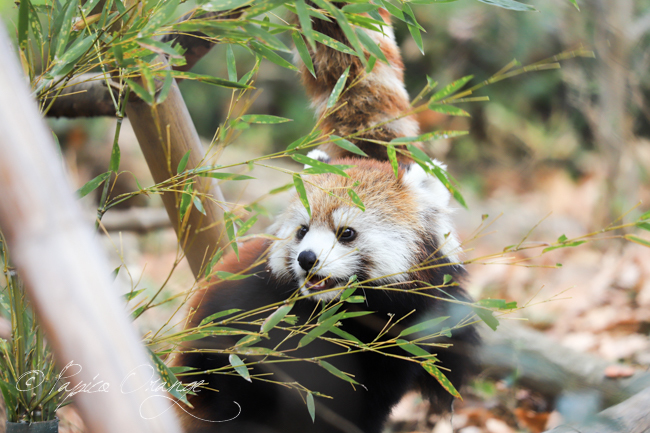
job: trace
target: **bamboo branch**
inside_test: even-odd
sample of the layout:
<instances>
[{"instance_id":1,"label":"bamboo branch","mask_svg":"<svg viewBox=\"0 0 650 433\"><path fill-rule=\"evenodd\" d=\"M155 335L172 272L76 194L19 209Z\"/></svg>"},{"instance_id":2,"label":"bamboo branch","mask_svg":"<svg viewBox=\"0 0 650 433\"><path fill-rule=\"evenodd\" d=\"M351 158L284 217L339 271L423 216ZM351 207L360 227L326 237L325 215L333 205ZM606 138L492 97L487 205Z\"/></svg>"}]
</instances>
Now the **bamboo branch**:
<instances>
[{"instance_id":1,"label":"bamboo branch","mask_svg":"<svg viewBox=\"0 0 650 433\"><path fill-rule=\"evenodd\" d=\"M52 346L59 366L64 366L72 361L81 366L81 371L65 379L73 386L95 384L100 380L108 384L107 392L82 392L74 396L85 424L94 433L141 432L180 432L180 427L164 395L149 390L152 368L117 295L112 289L109 279L110 271L103 253L87 220L83 219L80 208L66 179L54 142L29 94L17 60L11 50L4 25L0 22L0 95L0 223L16 266L25 282L27 293Z\"/></svg>"}]
</instances>

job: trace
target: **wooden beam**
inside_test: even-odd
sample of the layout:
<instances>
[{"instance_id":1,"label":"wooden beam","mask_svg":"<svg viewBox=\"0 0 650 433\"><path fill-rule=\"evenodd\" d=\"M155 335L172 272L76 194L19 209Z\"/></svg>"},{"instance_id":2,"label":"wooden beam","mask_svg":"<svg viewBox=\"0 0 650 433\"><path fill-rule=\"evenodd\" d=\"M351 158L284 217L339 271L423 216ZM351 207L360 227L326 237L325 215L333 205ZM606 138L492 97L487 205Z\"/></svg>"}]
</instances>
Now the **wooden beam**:
<instances>
[{"instance_id":1,"label":"wooden beam","mask_svg":"<svg viewBox=\"0 0 650 433\"><path fill-rule=\"evenodd\" d=\"M79 393L74 397L84 422L92 433L150 432L180 433L180 427L168 400L148 389L152 380L150 363L120 299L111 286L107 261L89 221L83 219L81 210L63 171L61 161L50 131L46 128L25 84L25 80L9 41L4 25L0 22L0 134L0 226L6 237L12 258L25 284L28 295L52 346L58 365L63 366L72 361L83 368L77 374L68 378L72 385L96 383L100 380L108 384L107 392Z\"/></svg>"}]
</instances>

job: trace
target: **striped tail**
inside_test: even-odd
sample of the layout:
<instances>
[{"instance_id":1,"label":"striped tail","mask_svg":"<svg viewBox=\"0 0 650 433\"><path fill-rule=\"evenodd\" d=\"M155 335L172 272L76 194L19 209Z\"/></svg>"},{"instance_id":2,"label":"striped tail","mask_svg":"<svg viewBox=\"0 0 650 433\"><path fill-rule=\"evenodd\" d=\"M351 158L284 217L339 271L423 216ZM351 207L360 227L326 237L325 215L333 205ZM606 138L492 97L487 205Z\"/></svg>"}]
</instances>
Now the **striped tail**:
<instances>
[{"instance_id":1,"label":"striped tail","mask_svg":"<svg viewBox=\"0 0 650 433\"><path fill-rule=\"evenodd\" d=\"M378 60L370 73L366 73L364 66L358 57L340 52L317 42L315 51L310 52L315 71L316 79L303 64L301 68L302 79L318 118L325 112L330 94L339 78L349 65L350 71L346 86L338 104L343 106L327 117L322 124L322 131L344 137L372 127L350 140L365 152L371 159L388 160L386 147L366 140L378 140L388 142L397 137L414 136L419 135L419 124L412 114L386 124L388 120L402 116L410 110L409 96L405 88L403 79L404 67L399 49L396 43L388 12L380 8L380 14L386 23L383 34L362 28L379 46L389 63L388 65ZM346 36L336 22L328 22L318 19L313 19L313 29L349 46ZM354 156L331 142L320 147L333 158ZM398 153L398 159L402 162L408 162L408 158Z\"/></svg>"}]
</instances>

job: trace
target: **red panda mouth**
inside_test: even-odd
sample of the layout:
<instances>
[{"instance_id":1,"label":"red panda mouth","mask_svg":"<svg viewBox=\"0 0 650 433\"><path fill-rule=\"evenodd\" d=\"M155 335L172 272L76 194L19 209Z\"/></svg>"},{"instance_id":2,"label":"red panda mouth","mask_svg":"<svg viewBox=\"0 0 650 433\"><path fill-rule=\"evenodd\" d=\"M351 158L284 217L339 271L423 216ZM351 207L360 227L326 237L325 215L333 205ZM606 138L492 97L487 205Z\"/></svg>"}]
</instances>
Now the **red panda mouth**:
<instances>
[{"instance_id":1,"label":"red panda mouth","mask_svg":"<svg viewBox=\"0 0 650 433\"><path fill-rule=\"evenodd\" d=\"M333 287L337 283L334 279L327 277L322 277L317 275L313 275L309 279L305 281L305 286L308 290L321 291L329 289Z\"/></svg>"}]
</instances>

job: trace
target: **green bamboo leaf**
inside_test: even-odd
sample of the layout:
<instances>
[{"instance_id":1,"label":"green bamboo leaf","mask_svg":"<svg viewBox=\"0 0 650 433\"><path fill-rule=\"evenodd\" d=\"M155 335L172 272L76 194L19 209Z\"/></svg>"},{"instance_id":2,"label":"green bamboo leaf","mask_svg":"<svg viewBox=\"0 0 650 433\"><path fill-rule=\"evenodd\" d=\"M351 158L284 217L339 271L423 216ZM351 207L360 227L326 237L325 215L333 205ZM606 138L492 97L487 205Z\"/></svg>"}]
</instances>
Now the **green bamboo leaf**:
<instances>
[{"instance_id":1,"label":"green bamboo leaf","mask_svg":"<svg viewBox=\"0 0 650 433\"><path fill-rule=\"evenodd\" d=\"M99 187L102 183L108 179L111 174L110 171L99 175L86 183L81 188L77 190L76 194L81 198L85 196Z\"/></svg>"},{"instance_id":2,"label":"green bamboo leaf","mask_svg":"<svg viewBox=\"0 0 650 433\"><path fill-rule=\"evenodd\" d=\"M435 359L435 356L431 354L427 351L414 343L403 339L397 339L396 342L399 346L401 348L407 352L418 357L426 358L432 361L431 357Z\"/></svg>"},{"instance_id":3,"label":"green bamboo leaf","mask_svg":"<svg viewBox=\"0 0 650 433\"><path fill-rule=\"evenodd\" d=\"M640 228L645 230L650 231L650 223L644 222L638 222L640 223L636 223L636 226Z\"/></svg>"},{"instance_id":4,"label":"green bamboo leaf","mask_svg":"<svg viewBox=\"0 0 650 433\"><path fill-rule=\"evenodd\" d=\"M358 384L358 382L357 382L349 376L331 364L325 361L322 360L318 362L320 366L324 368L329 372L335 376L353 384Z\"/></svg>"},{"instance_id":5,"label":"green bamboo leaf","mask_svg":"<svg viewBox=\"0 0 650 433\"><path fill-rule=\"evenodd\" d=\"M354 190L348 188L347 192L350 198L357 207L364 212L365 212L365 206L360 198Z\"/></svg>"},{"instance_id":6,"label":"green bamboo leaf","mask_svg":"<svg viewBox=\"0 0 650 433\"><path fill-rule=\"evenodd\" d=\"M356 56L356 52L344 44L326 35L321 33L314 30L313 32L315 41L316 41L331 48L344 53Z\"/></svg>"},{"instance_id":7,"label":"green bamboo leaf","mask_svg":"<svg viewBox=\"0 0 650 433\"><path fill-rule=\"evenodd\" d=\"M295 154L291 157L298 163L311 166L312 173L332 173L337 174L344 177L349 178L349 175L336 165L331 165L311 158L305 155L299 154Z\"/></svg>"},{"instance_id":8,"label":"green bamboo leaf","mask_svg":"<svg viewBox=\"0 0 650 433\"><path fill-rule=\"evenodd\" d=\"M31 4L29 0L21 0L19 5L18 20L18 24L17 28L18 32L18 45L21 50L25 50L27 46L28 40L29 30L30 12Z\"/></svg>"},{"instance_id":9,"label":"green bamboo leaf","mask_svg":"<svg viewBox=\"0 0 650 433\"><path fill-rule=\"evenodd\" d=\"M345 86L350 70L350 66L348 66L344 72L339 78L332 91L329 97L327 104L328 109L333 107L337 102Z\"/></svg>"},{"instance_id":10,"label":"green bamboo leaf","mask_svg":"<svg viewBox=\"0 0 650 433\"><path fill-rule=\"evenodd\" d=\"M293 304L287 304L280 307L273 313L265 319L261 326L260 333L267 333L283 320L286 315L290 312L293 307Z\"/></svg>"},{"instance_id":11,"label":"green bamboo leaf","mask_svg":"<svg viewBox=\"0 0 650 433\"><path fill-rule=\"evenodd\" d=\"M312 50L316 50L315 39L315 35L312 29L312 24L308 9L306 4L304 0L297 0L295 3L296 12L298 16L302 32L305 36L312 49Z\"/></svg>"},{"instance_id":12,"label":"green bamboo leaf","mask_svg":"<svg viewBox=\"0 0 650 433\"><path fill-rule=\"evenodd\" d=\"M226 57L228 76L229 81L233 82L237 82L238 80L237 76L236 61L232 48L232 44L228 44L227 48Z\"/></svg>"},{"instance_id":13,"label":"green bamboo leaf","mask_svg":"<svg viewBox=\"0 0 650 433\"><path fill-rule=\"evenodd\" d=\"M421 365L426 371L434 377L447 392L453 396L462 400L462 396L460 394L453 385L446 377L438 368L433 361L424 361Z\"/></svg>"},{"instance_id":14,"label":"green bamboo leaf","mask_svg":"<svg viewBox=\"0 0 650 433\"><path fill-rule=\"evenodd\" d=\"M366 157L369 156L357 146L351 142L347 140L336 135L331 135L330 137L332 143L340 147L345 150L358 155Z\"/></svg>"},{"instance_id":15,"label":"green bamboo leaf","mask_svg":"<svg viewBox=\"0 0 650 433\"><path fill-rule=\"evenodd\" d=\"M150 358L159 376L167 386L166 389L170 394L190 407L193 407L187 400L186 396L187 392L184 387L178 387L179 381L169 367L153 352L149 349L147 349ZM181 388L181 390L177 389Z\"/></svg>"},{"instance_id":16,"label":"green bamboo leaf","mask_svg":"<svg viewBox=\"0 0 650 433\"><path fill-rule=\"evenodd\" d=\"M118 140L115 140L113 144L109 165L109 170L113 172L117 173L120 164L121 154L119 145Z\"/></svg>"},{"instance_id":17,"label":"green bamboo leaf","mask_svg":"<svg viewBox=\"0 0 650 433\"><path fill-rule=\"evenodd\" d=\"M387 154L392 167L396 178L398 177L399 172L399 166L396 155L396 150L393 144L389 144L387 147Z\"/></svg>"},{"instance_id":18,"label":"green bamboo leaf","mask_svg":"<svg viewBox=\"0 0 650 433\"><path fill-rule=\"evenodd\" d=\"M436 93L430 98L430 102L434 102L442 99L454 93L460 89L469 81L473 78L473 74L462 78L451 83Z\"/></svg>"},{"instance_id":19,"label":"green bamboo leaf","mask_svg":"<svg viewBox=\"0 0 650 433\"><path fill-rule=\"evenodd\" d=\"M444 114L454 116L458 116L471 117L469 113L457 107L445 104L430 103L428 107L430 110Z\"/></svg>"},{"instance_id":20,"label":"green bamboo leaf","mask_svg":"<svg viewBox=\"0 0 650 433\"><path fill-rule=\"evenodd\" d=\"M542 252L543 253L557 249L569 247L575 247L585 243L587 241L574 241L576 242L571 242L553 246L545 248Z\"/></svg>"},{"instance_id":21,"label":"green bamboo leaf","mask_svg":"<svg viewBox=\"0 0 650 433\"><path fill-rule=\"evenodd\" d=\"M306 399L307 407L309 413L313 423L314 421L315 423L315 405L314 398L312 393L307 393Z\"/></svg>"},{"instance_id":22,"label":"green bamboo leaf","mask_svg":"<svg viewBox=\"0 0 650 433\"><path fill-rule=\"evenodd\" d=\"M579 12L580 10L580 9L578 5L576 0L569 0L574 6Z\"/></svg>"},{"instance_id":23,"label":"green bamboo leaf","mask_svg":"<svg viewBox=\"0 0 650 433\"><path fill-rule=\"evenodd\" d=\"M650 211L648 211L644 213L639 217L638 221L650 220Z\"/></svg>"},{"instance_id":24,"label":"green bamboo leaf","mask_svg":"<svg viewBox=\"0 0 650 433\"><path fill-rule=\"evenodd\" d=\"M193 184L189 183L185 185L181 198L180 207L179 205L180 220L183 221L185 215L188 210L192 200L193 190Z\"/></svg>"},{"instance_id":25,"label":"green bamboo leaf","mask_svg":"<svg viewBox=\"0 0 650 433\"><path fill-rule=\"evenodd\" d=\"M134 81L126 77L125 80L130 89L135 92L138 97L149 105L153 105L154 101L153 96L146 90L140 85Z\"/></svg>"},{"instance_id":26,"label":"green bamboo leaf","mask_svg":"<svg viewBox=\"0 0 650 433\"><path fill-rule=\"evenodd\" d=\"M167 42L167 43L149 38L138 38L135 42L142 47L156 53L162 54L166 54L173 58L181 58L183 57L181 53L178 49L173 46L171 42Z\"/></svg>"},{"instance_id":27,"label":"green bamboo leaf","mask_svg":"<svg viewBox=\"0 0 650 433\"><path fill-rule=\"evenodd\" d=\"M196 174L201 177L210 177L215 179L224 180L230 180L237 181L255 179L254 177L249 176L230 173L210 172L200 172Z\"/></svg>"},{"instance_id":28,"label":"green bamboo leaf","mask_svg":"<svg viewBox=\"0 0 650 433\"><path fill-rule=\"evenodd\" d=\"M527 4L521 3L517 1L513 0L477 0L486 4L499 7L506 9L517 11L533 11L537 12L538 10L532 6Z\"/></svg>"},{"instance_id":29,"label":"green bamboo leaf","mask_svg":"<svg viewBox=\"0 0 650 433\"><path fill-rule=\"evenodd\" d=\"M633 235L628 234L624 236L625 239L639 244L648 247L650 247L650 240L644 239Z\"/></svg>"},{"instance_id":30,"label":"green bamboo leaf","mask_svg":"<svg viewBox=\"0 0 650 433\"><path fill-rule=\"evenodd\" d=\"M206 215L206 212L203 206L199 196L194 196L192 200L195 207L198 211L204 215Z\"/></svg>"},{"instance_id":31,"label":"green bamboo leaf","mask_svg":"<svg viewBox=\"0 0 650 433\"><path fill-rule=\"evenodd\" d=\"M247 4L252 3L253 0L211 0L201 5L201 9L208 12L213 12L231 10L242 7Z\"/></svg>"},{"instance_id":32,"label":"green bamboo leaf","mask_svg":"<svg viewBox=\"0 0 650 433\"><path fill-rule=\"evenodd\" d=\"M282 67L292 70L297 71L298 69L292 64L265 46L255 41L250 41L249 46L252 50L268 60Z\"/></svg>"},{"instance_id":33,"label":"green bamboo leaf","mask_svg":"<svg viewBox=\"0 0 650 433\"><path fill-rule=\"evenodd\" d=\"M159 104L163 103L166 99L168 95L174 81L174 79L171 73L167 72L165 75L165 79L164 80L163 85L156 99L156 103Z\"/></svg>"},{"instance_id":34,"label":"green bamboo leaf","mask_svg":"<svg viewBox=\"0 0 650 433\"><path fill-rule=\"evenodd\" d=\"M229 362L234 368L240 376L249 382L252 382L248 369L240 358L235 354L231 354L229 357Z\"/></svg>"},{"instance_id":35,"label":"green bamboo leaf","mask_svg":"<svg viewBox=\"0 0 650 433\"><path fill-rule=\"evenodd\" d=\"M89 50L97 37L93 34L84 38L80 37L61 55L55 59L56 65L49 73L53 76L66 73L74 67L75 62L84 54Z\"/></svg>"},{"instance_id":36,"label":"green bamboo leaf","mask_svg":"<svg viewBox=\"0 0 650 433\"><path fill-rule=\"evenodd\" d=\"M229 213L224 214L226 232L229 242L237 257L239 260L239 254L238 247L236 239L235 224L231 214ZM219 276L219 272L217 272L217 276Z\"/></svg>"},{"instance_id":37,"label":"green bamboo leaf","mask_svg":"<svg viewBox=\"0 0 650 433\"><path fill-rule=\"evenodd\" d=\"M307 211L310 218L311 218L311 210L306 191L303 181L299 174L294 174L293 177L294 184L300 200L303 205Z\"/></svg>"},{"instance_id":38,"label":"green bamboo leaf","mask_svg":"<svg viewBox=\"0 0 650 433\"><path fill-rule=\"evenodd\" d=\"M452 281L453 277L451 275L447 274L446 273L443 277L443 285L447 285L448 283Z\"/></svg>"},{"instance_id":39,"label":"green bamboo leaf","mask_svg":"<svg viewBox=\"0 0 650 433\"><path fill-rule=\"evenodd\" d=\"M492 311L481 308L473 308L473 310L481 320L482 320L494 331L496 331L499 324L498 319L494 315Z\"/></svg>"},{"instance_id":40,"label":"green bamboo leaf","mask_svg":"<svg viewBox=\"0 0 650 433\"><path fill-rule=\"evenodd\" d=\"M316 76L311 56L302 36L299 32L293 32L292 37L295 46L299 55L305 66L315 79ZM300 4L300 1L296 2Z\"/></svg>"},{"instance_id":41,"label":"green bamboo leaf","mask_svg":"<svg viewBox=\"0 0 650 433\"><path fill-rule=\"evenodd\" d=\"M428 330L436 326L449 318L449 316L444 316L432 319L431 319L409 327L400 332L399 336L401 337L409 335L415 333L423 333L423 331Z\"/></svg>"},{"instance_id":42,"label":"green bamboo leaf","mask_svg":"<svg viewBox=\"0 0 650 433\"><path fill-rule=\"evenodd\" d=\"M217 319L242 311L244 311L240 309L228 309L230 310L221 311L213 314L205 318L200 322L199 327L200 327L216 320Z\"/></svg>"},{"instance_id":43,"label":"green bamboo leaf","mask_svg":"<svg viewBox=\"0 0 650 433\"><path fill-rule=\"evenodd\" d=\"M124 297L127 302L133 299L138 295L147 289L141 289L139 290L132 291L130 292L125 294ZM116 269L119 270L119 267Z\"/></svg>"},{"instance_id":44,"label":"green bamboo leaf","mask_svg":"<svg viewBox=\"0 0 650 433\"><path fill-rule=\"evenodd\" d=\"M227 80L215 77L188 72L172 70L171 73L175 78L193 80L221 87L230 88L246 89L252 87L245 84L240 83ZM267 48L264 49L268 50Z\"/></svg>"},{"instance_id":45,"label":"green bamboo leaf","mask_svg":"<svg viewBox=\"0 0 650 433\"><path fill-rule=\"evenodd\" d=\"M247 33L260 39L266 43L266 45L274 50L285 52L291 52L291 50L280 40L275 36L262 28L251 24L244 24L243 27Z\"/></svg>"},{"instance_id":46,"label":"green bamboo leaf","mask_svg":"<svg viewBox=\"0 0 650 433\"><path fill-rule=\"evenodd\" d=\"M461 136L467 135L470 131L444 130L442 131L435 131L423 134L419 136L415 137L399 137L392 140L391 141L392 144L400 144L416 142L420 142L432 140L445 139Z\"/></svg>"},{"instance_id":47,"label":"green bamboo leaf","mask_svg":"<svg viewBox=\"0 0 650 433\"><path fill-rule=\"evenodd\" d=\"M54 54L54 60L61 58L66 48L70 34L71 34L73 16L79 2L79 0L68 0L61 10L60 8L59 13L54 23L51 33L53 36L50 49L50 52Z\"/></svg>"},{"instance_id":48,"label":"green bamboo leaf","mask_svg":"<svg viewBox=\"0 0 650 433\"><path fill-rule=\"evenodd\" d=\"M183 156L179 162L177 169L177 174L178 174L182 173L185 169L187 165L191 151L192 150L188 150Z\"/></svg>"},{"instance_id":49,"label":"green bamboo leaf","mask_svg":"<svg viewBox=\"0 0 650 433\"><path fill-rule=\"evenodd\" d=\"M246 17L253 17L270 11L282 5L286 0L263 0L257 2L249 8L246 12Z\"/></svg>"},{"instance_id":50,"label":"green bamboo leaf","mask_svg":"<svg viewBox=\"0 0 650 433\"><path fill-rule=\"evenodd\" d=\"M377 44L366 32L366 31L358 27L355 31L360 41L368 51L370 53L377 58L386 64L388 64L388 61L383 51Z\"/></svg>"},{"instance_id":51,"label":"green bamboo leaf","mask_svg":"<svg viewBox=\"0 0 650 433\"><path fill-rule=\"evenodd\" d=\"M410 32L413 39L421 53L422 54L424 55L423 42L422 37L420 31L416 26L408 24L407 26L409 31Z\"/></svg>"},{"instance_id":52,"label":"green bamboo leaf","mask_svg":"<svg viewBox=\"0 0 650 433\"><path fill-rule=\"evenodd\" d=\"M205 277L208 278L216 264L222 256L224 252L223 249L219 249L219 250L215 252L215 253L206 267L205 272Z\"/></svg>"},{"instance_id":53,"label":"green bamboo leaf","mask_svg":"<svg viewBox=\"0 0 650 433\"><path fill-rule=\"evenodd\" d=\"M250 115L242 115L239 120L246 123L267 124L277 124L289 122L294 120L277 116L270 115L256 114Z\"/></svg>"},{"instance_id":54,"label":"green bamboo leaf","mask_svg":"<svg viewBox=\"0 0 650 433\"><path fill-rule=\"evenodd\" d=\"M317 338L324 334L334 327L344 313L339 313L325 320L302 337L298 344L298 347L303 347L307 345Z\"/></svg>"},{"instance_id":55,"label":"green bamboo leaf","mask_svg":"<svg viewBox=\"0 0 650 433\"><path fill-rule=\"evenodd\" d=\"M365 344L356 337L349 333L337 327L330 328L330 332L346 340L351 341L357 344L362 347L367 347L367 345Z\"/></svg>"}]
</instances>

